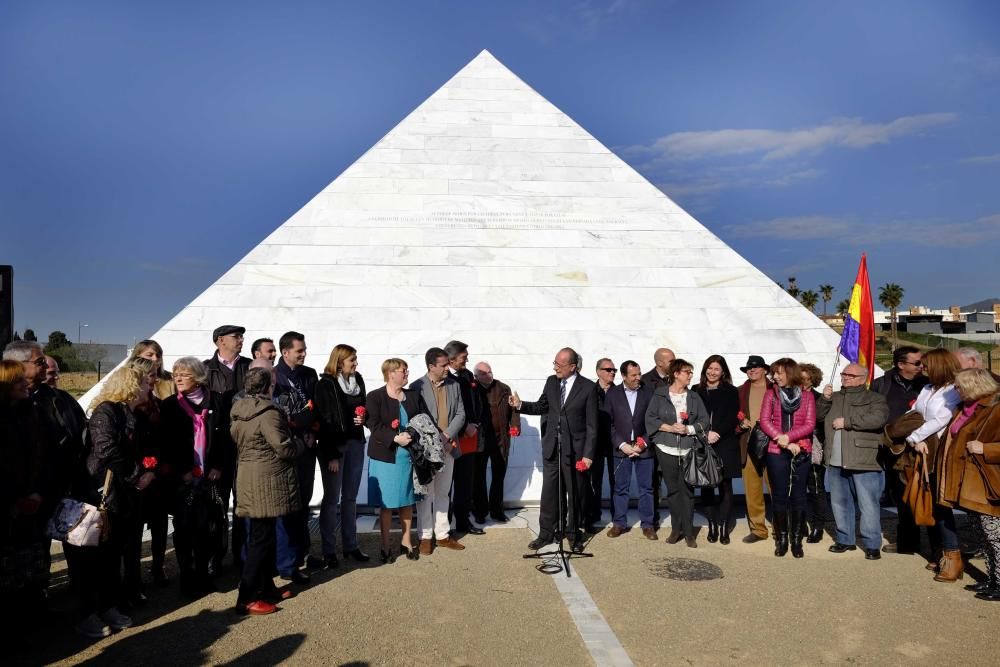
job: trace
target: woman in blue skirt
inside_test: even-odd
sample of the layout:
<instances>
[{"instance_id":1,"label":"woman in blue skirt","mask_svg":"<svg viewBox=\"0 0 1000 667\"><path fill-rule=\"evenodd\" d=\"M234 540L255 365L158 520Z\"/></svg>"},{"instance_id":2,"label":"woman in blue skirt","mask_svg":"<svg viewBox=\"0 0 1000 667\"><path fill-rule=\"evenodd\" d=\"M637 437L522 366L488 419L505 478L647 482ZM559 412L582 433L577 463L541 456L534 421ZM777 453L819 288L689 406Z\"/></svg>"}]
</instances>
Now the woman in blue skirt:
<instances>
[{"instance_id":1,"label":"woman in blue skirt","mask_svg":"<svg viewBox=\"0 0 1000 667\"><path fill-rule=\"evenodd\" d=\"M412 515L415 498L412 477L412 463L408 449L412 437L405 431L409 419L419 413L427 413L427 408L418 392L404 389L408 382L408 365L403 359L391 358L383 362L381 369L386 385L369 393L366 400L367 422L371 435L368 443L369 469L369 503L380 505L381 557L383 564L395 561L389 542L392 511L397 509L402 526L401 551L409 560L416 560L420 557L411 540Z\"/></svg>"}]
</instances>

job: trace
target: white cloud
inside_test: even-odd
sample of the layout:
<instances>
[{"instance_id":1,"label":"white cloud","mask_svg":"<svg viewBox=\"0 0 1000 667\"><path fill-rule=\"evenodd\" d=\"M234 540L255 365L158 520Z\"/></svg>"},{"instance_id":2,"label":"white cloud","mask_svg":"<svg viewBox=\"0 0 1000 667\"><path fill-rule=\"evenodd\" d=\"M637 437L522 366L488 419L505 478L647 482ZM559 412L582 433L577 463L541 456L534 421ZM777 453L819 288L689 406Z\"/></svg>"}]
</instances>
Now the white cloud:
<instances>
[{"instance_id":1,"label":"white cloud","mask_svg":"<svg viewBox=\"0 0 1000 667\"><path fill-rule=\"evenodd\" d=\"M961 159L957 163L968 165L983 165L1000 163L1000 153L996 153L996 154L973 156Z\"/></svg>"},{"instance_id":2,"label":"white cloud","mask_svg":"<svg viewBox=\"0 0 1000 667\"><path fill-rule=\"evenodd\" d=\"M757 221L736 225L730 225L724 228L731 236L739 238L761 238L791 240L809 240L833 238L851 233L854 221L850 219L824 216L801 216L797 217L784 217Z\"/></svg>"},{"instance_id":3,"label":"white cloud","mask_svg":"<svg viewBox=\"0 0 1000 667\"><path fill-rule=\"evenodd\" d=\"M896 245L914 245L947 248L969 248L983 243L1000 241L1000 214L995 214L968 221L954 222L927 220L900 220L880 221L862 220L851 217L813 216L784 217L726 226L724 232L735 238L777 239L787 241L807 241L826 240L850 245L875 246L890 242Z\"/></svg>"},{"instance_id":4,"label":"white cloud","mask_svg":"<svg viewBox=\"0 0 1000 667\"><path fill-rule=\"evenodd\" d=\"M632 146L622 152L635 155L644 154L671 161L728 156L761 154L763 160L775 160L793 157L804 153L813 155L834 147L861 149L878 144L885 144L896 138L917 133L925 129L954 122L959 117L956 113L942 112L901 117L887 123L865 123L860 118L836 119L826 124L794 130L730 129L674 133L658 139L648 146Z\"/></svg>"}]
</instances>

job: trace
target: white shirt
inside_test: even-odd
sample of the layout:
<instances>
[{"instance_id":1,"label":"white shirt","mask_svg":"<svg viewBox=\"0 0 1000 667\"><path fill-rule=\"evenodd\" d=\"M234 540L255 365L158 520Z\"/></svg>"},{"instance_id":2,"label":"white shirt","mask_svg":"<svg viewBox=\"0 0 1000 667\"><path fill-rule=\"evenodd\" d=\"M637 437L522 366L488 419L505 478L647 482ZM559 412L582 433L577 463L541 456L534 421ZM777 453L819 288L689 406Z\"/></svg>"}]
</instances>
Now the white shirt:
<instances>
[{"instance_id":1,"label":"white shirt","mask_svg":"<svg viewBox=\"0 0 1000 667\"><path fill-rule=\"evenodd\" d=\"M630 409L630 413L634 416L638 392L638 388L634 390L629 389L623 385L624 392ZM630 429L630 439L635 440L635 434L633 429ZM623 442L619 446L620 449L629 443Z\"/></svg>"},{"instance_id":2,"label":"white shirt","mask_svg":"<svg viewBox=\"0 0 1000 667\"><path fill-rule=\"evenodd\" d=\"M936 389L929 385L923 388L917 398L912 411L916 411L924 417L925 423L911 433L905 440L912 445L922 441L936 433L940 438L962 400L953 385L949 384Z\"/></svg>"},{"instance_id":3,"label":"white shirt","mask_svg":"<svg viewBox=\"0 0 1000 667\"><path fill-rule=\"evenodd\" d=\"M682 394L675 394L668 391L669 398L675 409L678 423L682 421L681 417L681 413L687 411L687 389ZM669 455L678 456L683 456L686 450L677 447L661 444L657 444L658 449ZM694 433L694 428L688 424L687 429L688 436Z\"/></svg>"},{"instance_id":4,"label":"white shirt","mask_svg":"<svg viewBox=\"0 0 1000 667\"><path fill-rule=\"evenodd\" d=\"M575 373L565 379L565 400L568 400L574 383L577 376L577 374ZM561 384L564 380L559 380L560 384L560 392L563 392Z\"/></svg>"}]
</instances>

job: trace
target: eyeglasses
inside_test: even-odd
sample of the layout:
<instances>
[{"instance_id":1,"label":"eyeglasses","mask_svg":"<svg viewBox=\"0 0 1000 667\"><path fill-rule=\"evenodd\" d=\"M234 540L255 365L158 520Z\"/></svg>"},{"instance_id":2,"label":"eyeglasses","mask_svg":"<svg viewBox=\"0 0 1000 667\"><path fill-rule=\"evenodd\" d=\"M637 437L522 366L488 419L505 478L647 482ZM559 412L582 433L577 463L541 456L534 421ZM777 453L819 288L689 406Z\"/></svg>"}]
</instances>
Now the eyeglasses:
<instances>
[{"instance_id":1,"label":"eyeglasses","mask_svg":"<svg viewBox=\"0 0 1000 667\"><path fill-rule=\"evenodd\" d=\"M609 372L613 374L617 374L617 369L613 368L601 368L598 370L605 372Z\"/></svg>"},{"instance_id":2,"label":"eyeglasses","mask_svg":"<svg viewBox=\"0 0 1000 667\"><path fill-rule=\"evenodd\" d=\"M677 372L681 374L693 375L693 370L689 369L684 369Z\"/></svg>"},{"instance_id":3,"label":"eyeglasses","mask_svg":"<svg viewBox=\"0 0 1000 667\"><path fill-rule=\"evenodd\" d=\"M846 378L859 378L866 377L866 375L864 374L853 374L844 372L840 372L840 376Z\"/></svg>"},{"instance_id":4,"label":"eyeglasses","mask_svg":"<svg viewBox=\"0 0 1000 667\"><path fill-rule=\"evenodd\" d=\"M919 361L917 362L903 361L899 363L901 363L919 368L924 366L925 365L921 362Z\"/></svg>"}]
</instances>

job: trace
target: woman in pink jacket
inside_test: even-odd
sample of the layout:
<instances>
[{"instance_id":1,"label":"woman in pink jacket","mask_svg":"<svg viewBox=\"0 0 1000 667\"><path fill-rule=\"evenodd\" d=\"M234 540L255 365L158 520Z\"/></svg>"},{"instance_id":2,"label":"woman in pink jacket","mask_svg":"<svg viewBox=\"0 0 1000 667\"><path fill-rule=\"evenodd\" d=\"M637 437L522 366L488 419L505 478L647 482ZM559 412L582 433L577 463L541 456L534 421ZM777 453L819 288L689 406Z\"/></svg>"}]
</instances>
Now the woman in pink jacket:
<instances>
[{"instance_id":1,"label":"woman in pink jacket","mask_svg":"<svg viewBox=\"0 0 1000 667\"><path fill-rule=\"evenodd\" d=\"M762 404L760 422L761 430L771 438L765 463L771 490L775 539L775 555L782 558L789 550L789 527L791 527L791 550L795 558L803 558L802 539L802 518L806 508L806 490L811 459L812 437L816 422L815 400L811 392L802 390L800 368L791 358L782 358L772 363L770 368L774 387L765 394Z\"/></svg>"}]
</instances>

